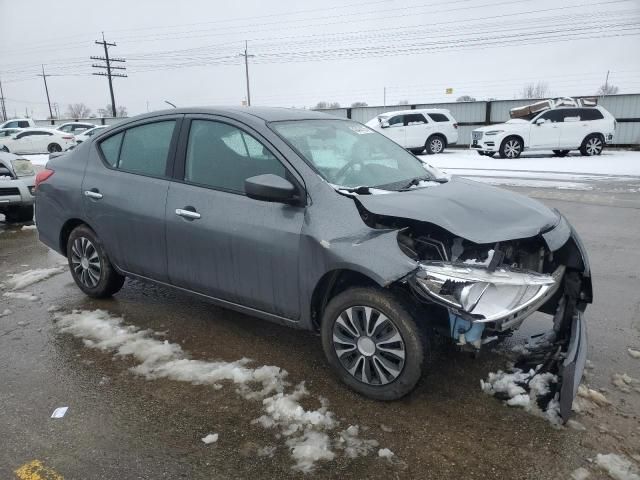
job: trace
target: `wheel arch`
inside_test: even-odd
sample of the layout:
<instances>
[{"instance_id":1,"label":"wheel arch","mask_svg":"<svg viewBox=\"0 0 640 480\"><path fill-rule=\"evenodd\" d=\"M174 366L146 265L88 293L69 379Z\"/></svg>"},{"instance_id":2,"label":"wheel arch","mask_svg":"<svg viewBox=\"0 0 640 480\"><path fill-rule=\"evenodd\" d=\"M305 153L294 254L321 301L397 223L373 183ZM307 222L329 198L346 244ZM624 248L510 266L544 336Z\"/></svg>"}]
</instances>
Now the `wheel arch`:
<instances>
[{"instance_id":1,"label":"wheel arch","mask_svg":"<svg viewBox=\"0 0 640 480\"><path fill-rule=\"evenodd\" d=\"M584 136L582 141L580 145L584 145L587 139L591 136L595 135L599 136L603 143L603 144L606 143L605 136L604 134L598 131L594 131L589 133Z\"/></svg>"},{"instance_id":2,"label":"wheel arch","mask_svg":"<svg viewBox=\"0 0 640 480\"><path fill-rule=\"evenodd\" d=\"M509 139L512 138L516 138L520 140L524 149L526 146L525 140L523 136L519 134L515 133L510 133L505 136L500 142L500 149L504 143L505 142Z\"/></svg>"},{"instance_id":3,"label":"wheel arch","mask_svg":"<svg viewBox=\"0 0 640 480\"><path fill-rule=\"evenodd\" d=\"M95 232L95 230L85 221L79 218L73 218L67 220L63 225L60 232L59 242L60 250L66 258L67 252L67 243L70 235L73 230L77 227L81 225L85 225L89 228Z\"/></svg>"},{"instance_id":4,"label":"wheel arch","mask_svg":"<svg viewBox=\"0 0 640 480\"><path fill-rule=\"evenodd\" d=\"M428 144L433 137L440 137L443 141L443 151L448 145L447 135L441 132L435 132L431 134L430 134L427 139L424 145Z\"/></svg>"}]
</instances>

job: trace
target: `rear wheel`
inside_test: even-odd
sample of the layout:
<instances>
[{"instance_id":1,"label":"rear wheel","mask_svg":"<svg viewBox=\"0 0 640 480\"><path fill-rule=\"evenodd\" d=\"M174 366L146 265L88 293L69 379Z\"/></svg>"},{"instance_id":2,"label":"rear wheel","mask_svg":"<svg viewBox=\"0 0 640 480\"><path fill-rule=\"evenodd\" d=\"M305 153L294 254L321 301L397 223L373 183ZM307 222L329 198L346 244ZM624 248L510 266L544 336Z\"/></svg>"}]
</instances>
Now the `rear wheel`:
<instances>
[{"instance_id":1,"label":"rear wheel","mask_svg":"<svg viewBox=\"0 0 640 480\"><path fill-rule=\"evenodd\" d=\"M582 144L580 148L580 153L584 156L589 156L600 155L604 147L604 143L603 138L597 134L593 134L586 137Z\"/></svg>"},{"instance_id":2,"label":"rear wheel","mask_svg":"<svg viewBox=\"0 0 640 480\"><path fill-rule=\"evenodd\" d=\"M33 204L29 206L9 207L5 213L5 218L8 224L9 223L28 222L33 220L34 213L34 209Z\"/></svg>"},{"instance_id":3,"label":"rear wheel","mask_svg":"<svg viewBox=\"0 0 640 480\"><path fill-rule=\"evenodd\" d=\"M62 147L58 144L56 143L52 143L50 144L49 144L47 149L49 153L61 152L62 151Z\"/></svg>"},{"instance_id":4,"label":"rear wheel","mask_svg":"<svg viewBox=\"0 0 640 480\"><path fill-rule=\"evenodd\" d=\"M554 156L560 157L564 157L567 156L570 151L568 150L553 150Z\"/></svg>"},{"instance_id":5,"label":"rear wheel","mask_svg":"<svg viewBox=\"0 0 640 480\"><path fill-rule=\"evenodd\" d=\"M394 400L402 397L412 391L422 375L425 356L428 348L423 332L418 326L404 303L390 292L376 288L353 288L341 293L331 300L324 311L321 332L323 348L328 361L340 379L356 392L377 400Z\"/></svg>"},{"instance_id":6,"label":"rear wheel","mask_svg":"<svg viewBox=\"0 0 640 480\"><path fill-rule=\"evenodd\" d=\"M95 233L87 225L82 225L75 228L71 233L67 242L67 257L72 276L80 289L90 297L99 298L109 297L119 291L123 285L125 278L116 271L110 262L102 244Z\"/></svg>"},{"instance_id":7,"label":"rear wheel","mask_svg":"<svg viewBox=\"0 0 640 480\"><path fill-rule=\"evenodd\" d=\"M444 151L446 144L446 140L440 135L435 134L428 138L425 147L427 154L436 154L441 153Z\"/></svg>"},{"instance_id":8,"label":"rear wheel","mask_svg":"<svg viewBox=\"0 0 640 480\"><path fill-rule=\"evenodd\" d=\"M521 154L524 146L522 141L520 138L512 136L513 137L507 137L502 143L500 147L499 153L501 158L509 158L513 159L518 158Z\"/></svg>"}]
</instances>

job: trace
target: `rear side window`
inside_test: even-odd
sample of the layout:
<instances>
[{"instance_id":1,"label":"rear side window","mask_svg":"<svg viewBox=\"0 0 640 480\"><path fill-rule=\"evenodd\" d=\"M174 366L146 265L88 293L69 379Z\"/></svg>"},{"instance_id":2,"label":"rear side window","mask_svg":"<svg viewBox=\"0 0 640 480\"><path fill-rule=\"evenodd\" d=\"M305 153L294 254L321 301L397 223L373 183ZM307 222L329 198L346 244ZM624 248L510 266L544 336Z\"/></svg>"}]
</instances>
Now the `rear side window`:
<instances>
[{"instance_id":1,"label":"rear side window","mask_svg":"<svg viewBox=\"0 0 640 480\"><path fill-rule=\"evenodd\" d=\"M441 113L429 113L428 116L435 122L448 122L449 118L445 115Z\"/></svg>"},{"instance_id":2,"label":"rear side window","mask_svg":"<svg viewBox=\"0 0 640 480\"><path fill-rule=\"evenodd\" d=\"M153 176L165 176L167 160L175 123L173 120L143 125L126 130L120 151L117 168L134 173Z\"/></svg>"},{"instance_id":3,"label":"rear side window","mask_svg":"<svg viewBox=\"0 0 640 480\"><path fill-rule=\"evenodd\" d=\"M408 114L404 116L404 124L408 126L411 125L424 124L428 122L422 114Z\"/></svg>"},{"instance_id":4,"label":"rear side window","mask_svg":"<svg viewBox=\"0 0 640 480\"><path fill-rule=\"evenodd\" d=\"M19 128L28 128L30 125L28 121L18 121L17 123Z\"/></svg>"},{"instance_id":5,"label":"rear side window","mask_svg":"<svg viewBox=\"0 0 640 480\"><path fill-rule=\"evenodd\" d=\"M118 134L110 137L100 143L100 148L105 159L110 166L116 167L121 144L124 136L124 131Z\"/></svg>"},{"instance_id":6,"label":"rear side window","mask_svg":"<svg viewBox=\"0 0 640 480\"><path fill-rule=\"evenodd\" d=\"M604 119L603 113L594 108L592 109L581 109L580 111L580 115L582 120L599 120Z\"/></svg>"}]
</instances>

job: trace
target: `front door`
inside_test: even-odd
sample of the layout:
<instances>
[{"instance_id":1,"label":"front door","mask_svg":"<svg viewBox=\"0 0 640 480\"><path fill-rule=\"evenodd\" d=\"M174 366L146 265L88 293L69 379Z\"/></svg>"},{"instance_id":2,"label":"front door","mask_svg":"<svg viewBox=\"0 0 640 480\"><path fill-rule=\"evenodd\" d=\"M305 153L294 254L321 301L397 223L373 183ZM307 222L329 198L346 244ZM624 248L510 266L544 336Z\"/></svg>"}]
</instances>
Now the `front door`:
<instances>
[{"instance_id":1,"label":"front door","mask_svg":"<svg viewBox=\"0 0 640 480\"><path fill-rule=\"evenodd\" d=\"M550 110L537 117L531 124L530 129L530 137L529 148L534 149L557 149L560 141L560 130L559 126L563 119L562 113L558 110ZM545 120L542 122L539 120Z\"/></svg>"},{"instance_id":2,"label":"front door","mask_svg":"<svg viewBox=\"0 0 640 480\"><path fill-rule=\"evenodd\" d=\"M405 115L395 115L397 116L390 117L388 121L388 126L383 129L382 133L389 138L403 147L405 147L406 143L406 130L404 120Z\"/></svg>"},{"instance_id":3,"label":"front door","mask_svg":"<svg viewBox=\"0 0 640 480\"><path fill-rule=\"evenodd\" d=\"M183 154L184 171L169 188L166 211L168 272L172 284L230 302L292 319L299 317L299 244L305 209L301 207L260 201L249 198L244 194L244 180L252 176L270 173L292 180L292 174L285 166L286 162L255 133L250 133L242 124L226 119L222 120L215 117L194 117L184 129L182 144L186 144Z\"/></svg>"},{"instance_id":4,"label":"front door","mask_svg":"<svg viewBox=\"0 0 640 480\"><path fill-rule=\"evenodd\" d=\"M175 147L180 116L173 116L156 118L151 122L137 124L101 140L91 151L82 186L85 212L91 227L95 229L112 261L124 271L161 281L167 281L166 241L165 228L165 206L169 184L168 175L171 171L171 162Z\"/></svg>"}]
</instances>

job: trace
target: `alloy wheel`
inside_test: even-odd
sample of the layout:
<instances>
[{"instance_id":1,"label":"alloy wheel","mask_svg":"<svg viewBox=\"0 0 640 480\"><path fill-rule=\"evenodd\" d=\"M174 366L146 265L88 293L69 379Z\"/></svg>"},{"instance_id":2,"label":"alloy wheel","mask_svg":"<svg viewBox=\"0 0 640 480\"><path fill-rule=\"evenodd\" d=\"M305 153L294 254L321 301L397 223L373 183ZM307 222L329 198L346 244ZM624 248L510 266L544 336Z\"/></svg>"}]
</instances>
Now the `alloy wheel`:
<instances>
[{"instance_id":1,"label":"alloy wheel","mask_svg":"<svg viewBox=\"0 0 640 480\"><path fill-rule=\"evenodd\" d=\"M441 152L443 149L443 143L441 139L439 138L433 138L430 143L431 151L436 154Z\"/></svg>"},{"instance_id":2,"label":"alloy wheel","mask_svg":"<svg viewBox=\"0 0 640 480\"><path fill-rule=\"evenodd\" d=\"M521 146L519 141L514 139L510 139L505 143L504 150L506 157L511 158L516 158L520 155Z\"/></svg>"},{"instance_id":3,"label":"alloy wheel","mask_svg":"<svg viewBox=\"0 0 640 480\"><path fill-rule=\"evenodd\" d=\"M601 152L603 147L601 138L595 137L591 137L587 142L585 146L586 151L588 155L592 156L593 155L597 155Z\"/></svg>"},{"instance_id":4,"label":"alloy wheel","mask_svg":"<svg viewBox=\"0 0 640 480\"><path fill-rule=\"evenodd\" d=\"M365 306L354 306L346 309L336 318L333 329L333 348L342 366L357 380L368 385L385 385L395 380L402 372L405 361L405 343L398 329L391 319L376 309Z\"/></svg>"},{"instance_id":5,"label":"alloy wheel","mask_svg":"<svg viewBox=\"0 0 640 480\"><path fill-rule=\"evenodd\" d=\"M49 153L60 152L62 151L62 149L60 145L53 143L48 146L48 151Z\"/></svg>"},{"instance_id":6,"label":"alloy wheel","mask_svg":"<svg viewBox=\"0 0 640 480\"><path fill-rule=\"evenodd\" d=\"M85 237L79 237L74 240L71 249L71 260L73 271L82 284L89 288L95 288L100 280L102 267L100 257L95 247L91 241Z\"/></svg>"}]
</instances>

